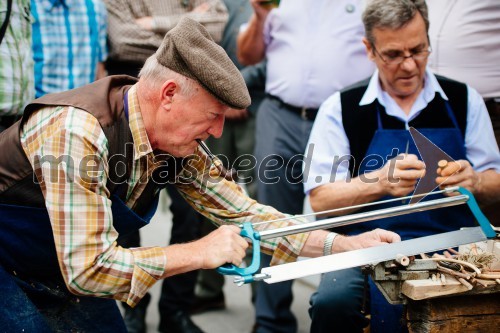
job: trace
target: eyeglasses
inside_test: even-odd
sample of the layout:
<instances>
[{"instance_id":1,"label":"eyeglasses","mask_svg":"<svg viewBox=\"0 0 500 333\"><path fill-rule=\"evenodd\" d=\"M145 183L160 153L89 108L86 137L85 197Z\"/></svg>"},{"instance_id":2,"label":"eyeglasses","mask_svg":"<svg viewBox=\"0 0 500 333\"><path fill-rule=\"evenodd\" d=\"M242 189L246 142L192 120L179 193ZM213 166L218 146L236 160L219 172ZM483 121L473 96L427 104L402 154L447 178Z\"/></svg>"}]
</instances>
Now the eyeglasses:
<instances>
[{"instance_id":1,"label":"eyeglasses","mask_svg":"<svg viewBox=\"0 0 500 333\"><path fill-rule=\"evenodd\" d=\"M432 50L429 46L428 49L415 52L407 56L402 54L402 52L394 52L394 54L385 54L384 57L380 54L374 46L373 47L375 53L387 64L392 66L398 65L404 62L407 58L412 58L415 62L422 61L428 58Z\"/></svg>"}]
</instances>

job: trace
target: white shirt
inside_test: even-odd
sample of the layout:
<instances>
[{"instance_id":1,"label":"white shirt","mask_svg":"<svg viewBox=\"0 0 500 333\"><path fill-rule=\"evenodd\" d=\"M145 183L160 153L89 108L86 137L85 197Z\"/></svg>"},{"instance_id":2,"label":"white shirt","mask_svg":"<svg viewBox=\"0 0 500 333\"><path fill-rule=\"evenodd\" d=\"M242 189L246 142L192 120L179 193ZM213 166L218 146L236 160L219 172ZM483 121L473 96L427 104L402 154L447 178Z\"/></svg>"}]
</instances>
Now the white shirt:
<instances>
[{"instance_id":1,"label":"white shirt","mask_svg":"<svg viewBox=\"0 0 500 333\"><path fill-rule=\"evenodd\" d=\"M477 90L485 98L500 98L500 0L426 0L429 10L430 27L429 32L430 42L433 50L428 63L433 72L468 84Z\"/></svg>"},{"instance_id":2,"label":"white shirt","mask_svg":"<svg viewBox=\"0 0 500 333\"><path fill-rule=\"evenodd\" d=\"M307 163L310 161L310 166L305 165L304 184L304 190L306 194L318 186L331 182L345 179L349 176L348 163L344 162L337 165L333 163L335 156L350 156L349 142L343 127L340 93L335 93L322 104L315 122L313 126L305 154ZM490 119L483 100L477 91L467 85L468 94L467 117L467 123L465 135L465 147L467 159L474 165L474 169L479 172L492 169L500 173L500 153L494 135ZM426 71L424 88L413 105L408 116L387 93L381 88L377 70L373 75L359 105L367 105L376 100L384 107L387 114L396 117L407 124L405 128L409 128L408 123L420 114L423 109L433 100L436 94L440 94L443 99L448 100L448 98L440 86L435 76L430 70ZM331 175L332 170L336 170L336 175Z\"/></svg>"},{"instance_id":3,"label":"white shirt","mask_svg":"<svg viewBox=\"0 0 500 333\"><path fill-rule=\"evenodd\" d=\"M266 92L273 95L294 106L316 108L333 93L358 81L368 78L373 72L375 68L373 63L368 59L362 39L364 35L364 29L361 19L364 0L282 0L279 7L270 12L266 20L264 28L264 39L266 46L267 69Z\"/></svg>"}]
</instances>

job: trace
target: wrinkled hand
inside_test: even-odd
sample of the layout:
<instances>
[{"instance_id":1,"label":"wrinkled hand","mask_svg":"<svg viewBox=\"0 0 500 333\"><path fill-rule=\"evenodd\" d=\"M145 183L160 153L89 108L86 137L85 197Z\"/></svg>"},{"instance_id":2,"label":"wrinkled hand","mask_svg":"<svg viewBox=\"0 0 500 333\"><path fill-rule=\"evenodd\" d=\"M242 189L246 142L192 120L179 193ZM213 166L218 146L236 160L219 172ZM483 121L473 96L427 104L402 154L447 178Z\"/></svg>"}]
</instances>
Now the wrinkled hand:
<instances>
[{"instance_id":1,"label":"wrinkled hand","mask_svg":"<svg viewBox=\"0 0 500 333\"><path fill-rule=\"evenodd\" d=\"M153 29L153 18L149 16L147 17L142 17L135 20L135 23L145 30L152 31Z\"/></svg>"},{"instance_id":2,"label":"wrinkled hand","mask_svg":"<svg viewBox=\"0 0 500 333\"><path fill-rule=\"evenodd\" d=\"M479 174L475 172L470 163L466 160L459 160L457 161L453 161L448 163L446 167L441 170L438 174L441 174L435 180L441 189L452 186L460 186L465 188L474 194L478 192L481 183ZM452 193L451 195L456 195L459 193Z\"/></svg>"},{"instance_id":3,"label":"wrinkled hand","mask_svg":"<svg viewBox=\"0 0 500 333\"><path fill-rule=\"evenodd\" d=\"M371 247L383 245L390 243L400 242L401 240L400 236L393 232L382 229L377 229L367 232L354 236L345 236L339 235L335 237L333 252L342 252Z\"/></svg>"},{"instance_id":4,"label":"wrinkled hand","mask_svg":"<svg viewBox=\"0 0 500 333\"><path fill-rule=\"evenodd\" d=\"M226 120L234 122L238 122L246 120L248 118L249 114L246 108L241 110L237 109L228 109L225 114L225 116Z\"/></svg>"},{"instance_id":5,"label":"wrinkled hand","mask_svg":"<svg viewBox=\"0 0 500 333\"><path fill-rule=\"evenodd\" d=\"M201 269L213 269L225 264L230 263L239 266L242 262L245 256L245 252L248 247L248 243L240 234L241 229L235 226L222 225L217 229L206 236L195 242L197 248L196 250L198 254L202 256Z\"/></svg>"},{"instance_id":6,"label":"wrinkled hand","mask_svg":"<svg viewBox=\"0 0 500 333\"><path fill-rule=\"evenodd\" d=\"M386 163L383 167L375 172L378 178L378 184L381 188L381 192L385 195L390 195L394 197L401 197L407 195L413 191L419 179L425 175L425 164L419 160L417 156L413 154L400 154Z\"/></svg>"}]
</instances>

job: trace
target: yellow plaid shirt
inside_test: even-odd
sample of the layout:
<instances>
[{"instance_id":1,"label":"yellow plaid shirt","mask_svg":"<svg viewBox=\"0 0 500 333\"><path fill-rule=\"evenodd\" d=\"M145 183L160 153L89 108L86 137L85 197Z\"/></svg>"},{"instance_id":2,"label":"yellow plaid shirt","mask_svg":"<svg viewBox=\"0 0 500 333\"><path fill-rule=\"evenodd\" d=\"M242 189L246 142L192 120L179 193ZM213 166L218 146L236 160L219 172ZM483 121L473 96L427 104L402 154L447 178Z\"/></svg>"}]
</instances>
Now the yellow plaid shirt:
<instances>
[{"instance_id":1,"label":"yellow plaid shirt","mask_svg":"<svg viewBox=\"0 0 500 333\"><path fill-rule=\"evenodd\" d=\"M106 187L108 167L108 142L96 118L84 111L73 107L46 107L33 114L23 127L21 133L21 143L40 183L51 222L59 263L68 288L75 294L109 297L134 305L165 272L166 258L160 247L123 248L115 244L118 234L113 225L110 196ZM245 222L258 222L286 217L271 207L262 205L249 198L239 186L220 177L216 168L211 165L206 155L198 149L190 159L187 167L180 172L177 187L192 206L217 224L239 224ZM134 159L126 201L127 207L132 207L146 186L155 166L155 157L146 133L139 106L135 85L128 92L129 122L134 144ZM273 264L296 260L308 235L304 233L275 239L262 242L262 251L273 255ZM257 230L280 227L290 223L283 221L269 224L256 225ZM43 162L43 156L52 156L62 162L56 165ZM99 156L90 163L81 163L85 156Z\"/></svg>"}]
</instances>

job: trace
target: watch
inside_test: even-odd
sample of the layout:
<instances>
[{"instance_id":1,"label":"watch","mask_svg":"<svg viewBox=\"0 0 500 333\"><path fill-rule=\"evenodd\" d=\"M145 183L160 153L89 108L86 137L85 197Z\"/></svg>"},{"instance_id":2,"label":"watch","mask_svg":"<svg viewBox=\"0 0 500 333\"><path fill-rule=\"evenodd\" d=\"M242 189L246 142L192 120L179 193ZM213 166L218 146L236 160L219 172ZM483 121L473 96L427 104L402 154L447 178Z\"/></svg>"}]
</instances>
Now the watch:
<instances>
[{"instance_id":1,"label":"watch","mask_svg":"<svg viewBox=\"0 0 500 333\"><path fill-rule=\"evenodd\" d=\"M326 237L324 242L323 249L323 254L324 256L333 254L332 253L332 248L335 237L339 234L333 232L329 232Z\"/></svg>"}]
</instances>

